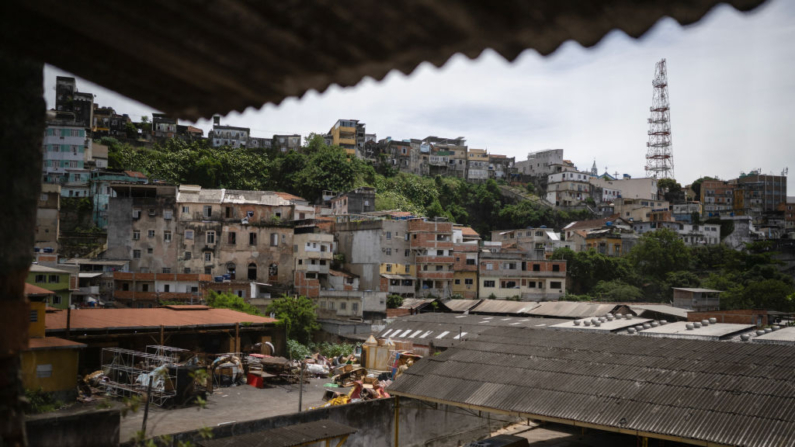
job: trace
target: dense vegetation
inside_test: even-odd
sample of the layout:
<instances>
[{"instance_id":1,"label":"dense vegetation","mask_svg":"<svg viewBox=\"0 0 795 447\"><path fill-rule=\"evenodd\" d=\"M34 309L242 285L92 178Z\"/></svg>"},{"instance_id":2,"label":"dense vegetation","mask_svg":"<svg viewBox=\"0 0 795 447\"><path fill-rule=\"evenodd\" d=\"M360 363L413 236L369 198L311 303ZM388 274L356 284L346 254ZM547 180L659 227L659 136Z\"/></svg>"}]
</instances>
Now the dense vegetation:
<instances>
[{"instance_id":1,"label":"dense vegetation","mask_svg":"<svg viewBox=\"0 0 795 447\"><path fill-rule=\"evenodd\" d=\"M760 308L784 311L795 311L795 288L791 277L780 272L768 242L750 243L743 251L735 251L723 245L696 247L687 247L672 230L662 229L657 231L643 234L638 243L627 257L619 258L602 255L593 250L584 252L574 252L568 249L558 249L552 258L567 260L570 300L637 301L669 302L672 298L672 287L703 287L725 291L721 296L721 306L726 309Z\"/></svg>"},{"instance_id":2,"label":"dense vegetation","mask_svg":"<svg viewBox=\"0 0 795 447\"><path fill-rule=\"evenodd\" d=\"M314 201L320 198L323 190L343 191L362 186L371 186L377 189L376 207L380 210L403 210L430 217L443 216L454 222L471 226L487 239L492 230L546 226L559 227L571 221L590 217L587 212L566 213L535 205L527 201L514 204L504 198L497 183L493 181L475 185L457 178L443 177L430 178L398 172L386 163L373 164L347 156L342 148L325 146L321 136L311 136L301 152L289 151L284 153L277 149L231 148L211 148L204 142L187 143L180 140L170 140L153 148L136 148L107 137L101 141L109 146L110 168L140 171L153 178L176 184L196 184L208 188L285 191Z\"/></svg>"}]
</instances>

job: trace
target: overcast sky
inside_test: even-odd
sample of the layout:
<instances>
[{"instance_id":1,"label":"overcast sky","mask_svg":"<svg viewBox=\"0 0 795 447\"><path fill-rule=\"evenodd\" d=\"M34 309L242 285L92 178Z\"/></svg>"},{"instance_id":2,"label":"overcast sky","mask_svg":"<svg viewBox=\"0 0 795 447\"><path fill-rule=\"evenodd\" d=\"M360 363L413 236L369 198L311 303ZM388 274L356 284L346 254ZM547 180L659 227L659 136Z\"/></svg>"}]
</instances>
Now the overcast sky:
<instances>
[{"instance_id":1,"label":"overcast sky","mask_svg":"<svg viewBox=\"0 0 795 447\"><path fill-rule=\"evenodd\" d=\"M582 169L590 169L595 158L601 174L605 169L638 177L644 176L647 130L655 61L667 58L676 179L684 185L704 175L734 178L741 172L761 168L764 173L778 173L795 165L795 0L773 0L748 15L722 4L696 25L683 28L671 19L663 19L641 39L635 40L618 31L610 34L594 48L586 49L569 41L547 59L527 50L512 65L490 50L475 60L455 55L441 70L425 63L408 77L394 71L380 83L368 78L352 88L332 87L322 95L311 91L302 100L288 99L278 107L271 105L225 116L223 123L251 128L253 136L268 137L276 134L327 132L338 118L362 119L367 125L367 132L394 139L423 138L430 135L450 137L466 136L470 148L486 148L491 152L526 159L527 153L550 148L564 148L564 155ZM95 102L128 114L136 121L153 109L78 78L78 90L96 94ZM45 69L47 105L53 106L55 76L67 73L49 65ZM207 132L212 126L205 120L196 124ZM795 180L788 183L789 195L795 195Z\"/></svg>"}]
</instances>

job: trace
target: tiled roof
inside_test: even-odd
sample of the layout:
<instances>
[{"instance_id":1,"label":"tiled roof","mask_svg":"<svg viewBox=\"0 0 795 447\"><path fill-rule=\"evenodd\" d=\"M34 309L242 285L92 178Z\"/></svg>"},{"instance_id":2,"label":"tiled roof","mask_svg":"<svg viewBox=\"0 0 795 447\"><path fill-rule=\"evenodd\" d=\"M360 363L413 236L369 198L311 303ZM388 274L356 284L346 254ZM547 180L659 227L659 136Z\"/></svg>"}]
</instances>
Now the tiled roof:
<instances>
[{"instance_id":1,"label":"tiled roof","mask_svg":"<svg viewBox=\"0 0 795 447\"><path fill-rule=\"evenodd\" d=\"M143 173L136 171L135 171L128 170L123 172L128 176L133 178L146 179L147 177Z\"/></svg>"},{"instance_id":2,"label":"tiled roof","mask_svg":"<svg viewBox=\"0 0 795 447\"><path fill-rule=\"evenodd\" d=\"M634 38L643 34L665 16L684 24L695 23L720 2L716 0L679 0L640 2L632 0L605 0L596 2L463 2L448 0L414 0L407 2L360 2L352 5L345 2L300 3L227 1L199 3L186 8L174 1L157 8L132 2L122 9L97 7L93 2L35 2L12 0L0 28L0 47L10 53L26 55L31 59L48 63L177 118L189 120L280 102L289 97L299 97L311 90L324 93L331 85L354 86L367 76L379 81L393 70L409 75L423 62L442 67L455 53L475 58L490 48L511 62L529 48L545 56L570 40L590 48L615 28ZM763 0L729 0L737 9L748 10L761 4ZM118 54L110 71L107 62L95 61L97 48L106 54ZM240 70L240 61L246 61L246 70ZM135 51L130 49L130 41L136 41Z\"/></svg>"},{"instance_id":3,"label":"tiled roof","mask_svg":"<svg viewBox=\"0 0 795 447\"><path fill-rule=\"evenodd\" d=\"M296 196L292 194L284 192L275 192L275 194L282 198L286 200L303 201L305 201L305 199L298 196Z\"/></svg>"},{"instance_id":4,"label":"tiled roof","mask_svg":"<svg viewBox=\"0 0 795 447\"><path fill-rule=\"evenodd\" d=\"M461 227L462 233L463 236L480 237L480 236L475 230L470 227Z\"/></svg>"},{"instance_id":5,"label":"tiled roof","mask_svg":"<svg viewBox=\"0 0 795 447\"><path fill-rule=\"evenodd\" d=\"M793 430L795 426L795 389L792 385L792 367L795 363L795 346L653 338L610 334L509 327L497 327L481 333L476 340L467 341L438 355L422 359L410 368L389 387L390 394L463 406L473 410L501 410L522 418L550 420L636 434L640 437L671 437L695 443L754 447L795 445Z\"/></svg>"},{"instance_id":6,"label":"tiled roof","mask_svg":"<svg viewBox=\"0 0 795 447\"><path fill-rule=\"evenodd\" d=\"M33 285L26 283L24 289L24 293L26 296L49 295L55 294L55 292Z\"/></svg>"},{"instance_id":7,"label":"tiled roof","mask_svg":"<svg viewBox=\"0 0 795 447\"><path fill-rule=\"evenodd\" d=\"M29 272L40 273L55 273L66 274L70 273L70 272L38 264L33 264L30 268Z\"/></svg>"},{"instance_id":8,"label":"tiled roof","mask_svg":"<svg viewBox=\"0 0 795 447\"><path fill-rule=\"evenodd\" d=\"M43 350L66 349L77 349L84 348L88 345L56 337L45 337L43 338L30 338L28 342L28 346L27 350Z\"/></svg>"},{"instance_id":9,"label":"tiled roof","mask_svg":"<svg viewBox=\"0 0 795 447\"><path fill-rule=\"evenodd\" d=\"M564 228L564 230L569 231L579 230L583 229L600 228L604 226L608 222L613 221L620 217L616 214L609 217L600 219L595 219L583 221L576 221L571 223Z\"/></svg>"},{"instance_id":10,"label":"tiled roof","mask_svg":"<svg viewBox=\"0 0 795 447\"><path fill-rule=\"evenodd\" d=\"M265 317L251 315L227 309L211 309L211 308L188 310L165 308L138 309L134 308L124 309L78 309L71 311L71 330L88 330L150 328L158 328L162 325L168 328L188 326L232 326L236 323L273 323L278 320ZM62 330L66 329L67 311L60 311L48 315L46 321L46 330Z\"/></svg>"}]
</instances>

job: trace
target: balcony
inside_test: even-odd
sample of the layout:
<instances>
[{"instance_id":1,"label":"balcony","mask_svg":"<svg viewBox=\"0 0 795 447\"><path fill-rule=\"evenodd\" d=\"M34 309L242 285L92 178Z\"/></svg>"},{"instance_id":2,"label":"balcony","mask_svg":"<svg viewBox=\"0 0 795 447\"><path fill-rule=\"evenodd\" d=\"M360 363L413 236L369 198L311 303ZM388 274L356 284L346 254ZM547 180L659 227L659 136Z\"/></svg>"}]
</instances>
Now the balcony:
<instances>
[{"instance_id":1,"label":"balcony","mask_svg":"<svg viewBox=\"0 0 795 447\"><path fill-rule=\"evenodd\" d=\"M328 274L330 266L327 262L327 265L313 264L304 265L304 271L309 272L315 272L317 273Z\"/></svg>"},{"instance_id":2,"label":"balcony","mask_svg":"<svg viewBox=\"0 0 795 447\"><path fill-rule=\"evenodd\" d=\"M332 260L333 258L333 252L328 251L322 252L324 251L307 251L306 254L307 258L311 259L320 260Z\"/></svg>"},{"instance_id":3,"label":"balcony","mask_svg":"<svg viewBox=\"0 0 795 447\"><path fill-rule=\"evenodd\" d=\"M452 264L455 262L455 258L452 256L444 256L428 255L423 256L416 256L415 261L418 264Z\"/></svg>"},{"instance_id":4,"label":"balcony","mask_svg":"<svg viewBox=\"0 0 795 447\"><path fill-rule=\"evenodd\" d=\"M449 241L441 240L423 240L420 238L415 239L412 237L410 245L410 248L414 249L423 250L427 249L432 250L439 249L448 250L452 250L454 246L453 242Z\"/></svg>"},{"instance_id":5,"label":"balcony","mask_svg":"<svg viewBox=\"0 0 795 447\"><path fill-rule=\"evenodd\" d=\"M454 276L454 271L433 271L429 270L427 271L418 271L417 276L418 280L431 280L452 281Z\"/></svg>"}]
</instances>

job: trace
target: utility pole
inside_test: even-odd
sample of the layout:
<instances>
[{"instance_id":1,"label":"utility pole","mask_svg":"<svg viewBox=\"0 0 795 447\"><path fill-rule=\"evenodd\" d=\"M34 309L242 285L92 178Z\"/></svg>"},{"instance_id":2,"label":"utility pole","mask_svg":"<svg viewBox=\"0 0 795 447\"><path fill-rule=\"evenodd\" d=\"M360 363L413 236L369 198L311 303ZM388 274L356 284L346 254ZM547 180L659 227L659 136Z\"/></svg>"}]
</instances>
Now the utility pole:
<instances>
[{"instance_id":1,"label":"utility pole","mask_svg":"<svg viewBox=\"0 0 795 447\"><path fill-rule=\"evenodd\" d=\"M302 400L304 376L305 359L301 359L301 371L300 375L299 392L299 399L298 412L302 412Z\"/></svg>"}]
</instances>

